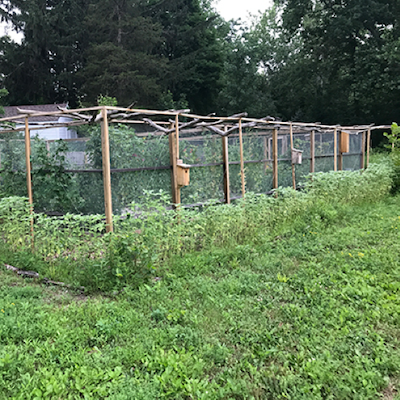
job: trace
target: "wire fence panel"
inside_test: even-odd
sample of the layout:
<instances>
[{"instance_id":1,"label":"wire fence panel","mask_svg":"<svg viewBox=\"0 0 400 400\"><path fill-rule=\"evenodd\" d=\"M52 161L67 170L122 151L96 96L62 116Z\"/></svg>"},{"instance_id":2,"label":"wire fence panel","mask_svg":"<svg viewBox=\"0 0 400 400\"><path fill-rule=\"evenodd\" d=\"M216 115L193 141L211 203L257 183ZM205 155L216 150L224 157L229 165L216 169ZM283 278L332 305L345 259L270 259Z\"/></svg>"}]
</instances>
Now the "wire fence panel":
<instances>
[{"instance_id":1,"label":"wire fence panel","mask_svg":"<svg viewBox=\"0 0 400 400\"><path fill-rule=\"evenodd\" d=\"M202 203L212 199L217 200L223 199L224 194L222 145L222 141L220 136L207 130L200 132L195 132L182 136L180 142L180 159L182 159L183 163L193 165L190 169L190 186L182 187L181 192L181 202L184 204L191 204Z\"/></svg>"},{"instance_id":2,"label":"wire fence panel","mask_svg":"<svg viewBox=\"0 0 400 400\"><path fill-rule=\"evenodd\" d=\"M271 131L262 131L245 129L243 132L243 150L245 181L245 190L258 193L266 193L272 189L272 136ZM230 190L232 198L242 197L240 156L240 145L239 136L237 133L230 136L228 140L229 157L230 165Z\"/></svg>"},{"instance_id":3,"label":"wire fence panel","mask_svg":"<svg viewBox=\"0 0 400 400\"><path fill-rule=\"evenodd\" d=\"M152 135L150 131L148 136L139 136L131 129L121 127L110 132L111 183L113 207L114 213L122 213L131 207L132 203L140 203L146 195L159 193L161 190L169 195L169 202L171 202L171 179L168 135Z\"/></svg>"},{"instance_id":4,"label":"wire fence panel","mask_svg":"<svg viewBox=\"0 0 400 400\"><path fill-rule=\"evenodd\" d=\"M31 149L33 196L36 211L52 214L64 214L68 212L88 214L104 214L103 168L100 126L85 129L85 137L58 141L48 141L32 138ZM146 126L132 128L121 125L111 125L109 131L113 213L118 214L129 212L133 203L141 203L146 196L162 196L165 202L171 203L171 169L169 137ZM190 165L190 185L181 188L181 202L186 205L201 203L214 199L221 201L224 197L224 178L223 141L221 136L207 129L196 129L180 132L179 157L186 164ZM243 129L243 153L246 192L267 193L273 189L273 164L272 127ZM27 196L25 169L25 145L23 133L10 133L3 135L0 141L0 192L2 196ZM326 172L334 169L334 135L332 131L322 131L314 130L315 156L315 172ZM278 187L292 187L291 142L288 128L278 130ZM232 199L242 197L239 135L237 130L228 135L228 147L230 194ZM295 178L298 186L310 172L311 144L312 130L295 130L293 140L294 148L302 151L302 164L295 164ZM349 152L342 155L343 170L355 170L361 168L362 134L351 133L349 137ZM339 166L339 144L337 150ZM338 144L340 136L338 131Z\"/></svg>"},{"instance_id":5,"label":"wire fence panel","mask_svg":"<svg viewBox=\"0 0 400 400\"><path fill-rule=\"evenodd\" d=\"M3 135L0 144L0 193L2 197L11 196L27 196L26 178L24 172L26 168L25 151L25 144L22 133L18 132L14 133L7 133Z\"/></svg>"}]
</instances>

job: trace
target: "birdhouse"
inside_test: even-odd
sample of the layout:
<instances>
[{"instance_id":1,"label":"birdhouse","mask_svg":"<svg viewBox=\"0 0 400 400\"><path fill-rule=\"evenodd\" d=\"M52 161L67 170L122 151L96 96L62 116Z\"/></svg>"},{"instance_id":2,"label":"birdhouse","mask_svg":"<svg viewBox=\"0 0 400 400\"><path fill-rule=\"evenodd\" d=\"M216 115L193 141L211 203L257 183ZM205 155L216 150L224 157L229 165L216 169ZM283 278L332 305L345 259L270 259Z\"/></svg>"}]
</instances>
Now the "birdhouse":
<instances>
[{"instance_id":1,"label":"birdhouse","mask_svg":"<svg viewBox=\"0 0 400 400\"><path fill-rule=\"evenodd\" d=\"M291 157L292 161L292 164L302 164L302 154L303 152L304 151L293 148L292 151Z\"/></svg>"},{"instance_id":2,"label":"birdhouse","mask_svg":"<svg viewBox=\"0 0 400 400\"><path fill-rule=\"evenodd\" d=\"M349 133L342 131L341 130L340 139L340 144L339 151L342 153L348 153L349 151Z\"/></svg>"},{"instance_id":3,"label":"birdhouse","mask_svg":"<svg viewBox=\"0 0 400 400\"><path fill-rule=\"evenodd\" d=\"M190 181L190 165L182 163L182 160L178 160L177 163L177 184L179 187L188 186Z\"/></svg>"}]
</instances>

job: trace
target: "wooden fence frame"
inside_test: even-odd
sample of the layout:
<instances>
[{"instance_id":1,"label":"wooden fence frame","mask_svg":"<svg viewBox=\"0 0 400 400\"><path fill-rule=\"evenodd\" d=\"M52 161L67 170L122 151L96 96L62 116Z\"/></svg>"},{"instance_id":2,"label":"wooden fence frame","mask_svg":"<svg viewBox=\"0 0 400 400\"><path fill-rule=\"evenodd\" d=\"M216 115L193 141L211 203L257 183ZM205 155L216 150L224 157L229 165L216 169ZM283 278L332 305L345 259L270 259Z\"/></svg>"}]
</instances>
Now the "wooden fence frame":
<instances>
[{"instance_id":1,"label":"wooden fence frame","mask_svg":"<svg viewBox=\"0 0 400 400\"><path fill-rule=\"evenodd\" d=\"M370 149L371 131L379 129L389 129L390 125L381 126L367 125L348 126L344 127L309 123L276 121L272 118L257 119L253 118L248 118L246 113L237 114L229 117L205 116L190 114L189 110L171 110L165 111L134 109L108 106L98 106L72 110L62 109L52 112L36 112L32 110L19 109L17 116L0 118L0 134L4 133L24 131L27 189L29 205L30 203L32 246L34 241L33 197L31 171L31 153L30 132L36 130L50 129L56 127L72 127L88 124L101 123L102 170L66 170L66 172L99 172L103 174L103 179L106 225L106 232L113 232L112 192L111 185L111 173L147 170L171 169L171 182L172 200L175 205L180 204L180 188L177 183L177 166L179 158L179 144L181 131L189 131L195 129L207 129L222 136L222 163L198 164L191 167L198 167L214 165L222 165L224 173L224 203L231 203L229 172L229 165L240 164L242 198L245 197L245 163L264 163L265 169L272 160L273 188L278 189L278 129L289 129L291 149L293 151L293 128L311 131L310 140L311 149L310 162L310 173L315 171L315 159L323 156L315 156L315 131L334 132L334 170L337 171L337 133L343 130L352 133L363 133L361 152L356 154L361 154L361 168L368 166ZM116 169L111 169L110 160L109 129L109 123L140 124L147 124L156 129L159 135L168 134L169 140L170 166ZM264 138L264 160L244 160L243 151L243 128L260 128L272 130L272 157L267 157L267 142ZM240 152L240 162L229 161L228 140L229 135L239 136ZM56 122L38 123L29 124L29 118L44 116L67 116L74 120L61 123ZM174 117L174 121L154 121L143 116ZM339 151L339 171L343 166L343 154ZM296 188L295 179L295 167L292 162L293 187ZM178 122L180 117L191 121L182 123ZM10 121L21 125L11 126Z\"/></svg>"}]
</instances>

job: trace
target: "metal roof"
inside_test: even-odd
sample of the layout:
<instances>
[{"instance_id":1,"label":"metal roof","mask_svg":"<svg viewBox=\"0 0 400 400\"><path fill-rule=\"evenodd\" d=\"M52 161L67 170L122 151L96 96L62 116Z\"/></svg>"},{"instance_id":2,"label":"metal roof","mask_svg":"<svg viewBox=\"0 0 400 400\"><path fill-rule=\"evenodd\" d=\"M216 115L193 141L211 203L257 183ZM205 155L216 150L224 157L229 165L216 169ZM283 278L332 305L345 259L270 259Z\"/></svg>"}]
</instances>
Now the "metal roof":
<instances>
[{"instance_id":1,"label":"metal roof","mask_svg":"<svg viewBox=\"0 0 400 400\"><path fill-rule=\"evenodd\" d=\"M19 115L18 109L31 110L35 112L50 112L59 111L58 107L65 108L67 107L67 103L62 103L58 104L54 104L34 105L29 105L7 106L3 107L4 109L4 113L3 117L7 118ZM42 116L30 117L29 120L37 122L58 121L59 116L49 115L51 116ZM21 121L23 118L21 115Z\"/></svg>"}]
</instances>

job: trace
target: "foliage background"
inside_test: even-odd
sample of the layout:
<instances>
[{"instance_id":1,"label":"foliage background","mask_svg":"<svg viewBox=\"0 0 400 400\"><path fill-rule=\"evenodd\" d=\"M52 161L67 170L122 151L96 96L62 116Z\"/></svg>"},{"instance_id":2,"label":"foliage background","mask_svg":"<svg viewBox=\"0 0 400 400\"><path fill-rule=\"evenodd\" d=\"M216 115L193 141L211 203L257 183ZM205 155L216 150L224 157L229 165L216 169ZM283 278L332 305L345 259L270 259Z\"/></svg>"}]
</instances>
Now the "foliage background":
<instances>
[{"instance_id":1,"label":"foliage background","mask_svg":"<svg viewBox=\"0 0 400 400\"><path fill-rule=\"evenodd\" d=\"M386 124L399 120L398 98L400 94L399 29L400 7L397 0L311 1L276 0L271 8L252 18L248 24L241 21L225 21L214 11L212 2L199 0L97 1L69 0L61 3L37 0L0 1L0 16L24 36L20 44L5 36L0 39L0 65L2 72L0 83L9 93L4 102L10 104L36 104L68 101L72 107L83 103L92 105L100 94L116 97L123 107L135 103L137 107L158 108L189 108L198 113L216 112L221 115L247 111L253 117L263 117L268 114L284 119L347 125L371 123Z\"/></svg>"}]
</instances>

